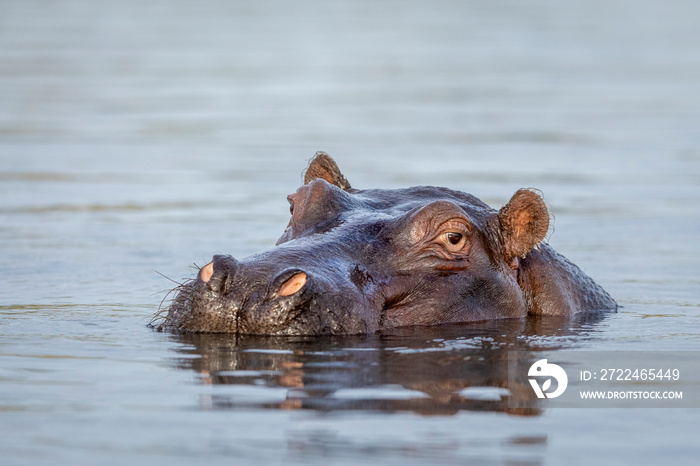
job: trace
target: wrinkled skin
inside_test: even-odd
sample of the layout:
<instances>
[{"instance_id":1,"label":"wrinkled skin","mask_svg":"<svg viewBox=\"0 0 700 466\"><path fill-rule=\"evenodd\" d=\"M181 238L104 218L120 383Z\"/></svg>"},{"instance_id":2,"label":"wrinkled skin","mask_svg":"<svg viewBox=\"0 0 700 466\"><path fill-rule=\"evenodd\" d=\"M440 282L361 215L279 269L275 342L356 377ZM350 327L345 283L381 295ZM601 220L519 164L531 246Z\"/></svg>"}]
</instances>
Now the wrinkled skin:
<instances>
[{"instance_id":1,"label":"wrinkled skin","mask_svg":"<svg viewBox=\"0 0 700 466\"><path fill-rule=\"evenodd\" d=\"M290 335L352 334L371 333L404 326L467 322L532 315L570 315L583 312L616 311L616 302L588 276L543 241L549 228L549 212L538 193L520 189L498 212L471 195L439 187L418 187L396 190L354 190L327 153L318 152L306 172L303 186L289 196L291 219L275 248L239 261L229 256L217 256L199 271L197 278L179 287L171 305L154 317L153 327L174 332L207 332L241 334Z\"/></svg>"}]
</instances>

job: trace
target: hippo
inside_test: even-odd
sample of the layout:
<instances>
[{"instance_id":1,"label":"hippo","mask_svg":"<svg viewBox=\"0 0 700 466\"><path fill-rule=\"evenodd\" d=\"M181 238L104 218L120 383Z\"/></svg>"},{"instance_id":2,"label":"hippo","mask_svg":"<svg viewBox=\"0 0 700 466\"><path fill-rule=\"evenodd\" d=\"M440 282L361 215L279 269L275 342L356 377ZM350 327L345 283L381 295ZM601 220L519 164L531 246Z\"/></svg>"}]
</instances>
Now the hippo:
<instances>
[{"instance_id":1,"label":"hippo","mask_svg":"<svg viewBox=\"0 0 700 466\"><path fill-rule=\"evenodd\" d=\"M180 333L214 333L270 335L343 335L387 332L400 327L463 323L541 315L562 316L618 310L614 299L579 268L544 242L550 226L550 213L539 191L520 188L499 211L470 194L442 187L422 186L400 189L353 189L330 155L318 151L304 173L304 185L288 197L291 219L274 248L238 261L229 255L215 255L212 261L200 268L195 278L176 287L174 298L156 314L150 324L156 330Z\"/></svg>"}]
</instances>

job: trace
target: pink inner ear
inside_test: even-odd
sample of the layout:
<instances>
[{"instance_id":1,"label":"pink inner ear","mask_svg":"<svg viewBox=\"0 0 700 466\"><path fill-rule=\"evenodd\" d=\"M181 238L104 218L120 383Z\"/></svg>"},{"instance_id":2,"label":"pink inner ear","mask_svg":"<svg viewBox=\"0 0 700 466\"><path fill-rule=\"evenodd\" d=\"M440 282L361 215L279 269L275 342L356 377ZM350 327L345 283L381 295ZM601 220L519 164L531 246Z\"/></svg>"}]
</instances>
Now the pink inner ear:
<instances>
[{"instance_id":1,"label":"pink inner ear","mask_svg":"<svg viewBox=\"0 0 700 466\"><path fill-rule=\"evenodd\" d=\"M335 161L327 154L319 150L311 161L304 175L304 184L307 184L317 178L321 178L334 185L344 190L347 190L351 188L350 184L342 174Z\"/></svg>"},{"instance_id":2,"label":"pink inner ear","mask_svg":"<svg viewBox=\"0 0 700 466\"><path fill-rule=\"evenodd\" d=\"M532 224L533 220L532 215L527 211L521 211L514 220L514 224L513 226L515 235L518 237L521 237L529 233L532 228Z\"/></svg>"},{"instance_id":3,"label":"pink inner ear","mask_svg":"<svg viewBox=\"0 0 700 466\"><path fill-rule=\"evenodd\" d=\"M213 262L210 262L210 263L206 265L200 269L199 276L202 281L206 283L209 282L214 272Z\"/></svg>"},{"instance_id":4,"label":"pink inner ear","mask_svg":"<svg viewBox=\"0 0 700 466\"><path fill-rule=\"evenodd\" d=\"M540 195L530 190L521 189L516 192L508 203L499 211L499 221L506 240L507 254L511 257L524 257L531 249L544 240L549 228L549 214L545 203Z\"/></svg>"}]
</instances>

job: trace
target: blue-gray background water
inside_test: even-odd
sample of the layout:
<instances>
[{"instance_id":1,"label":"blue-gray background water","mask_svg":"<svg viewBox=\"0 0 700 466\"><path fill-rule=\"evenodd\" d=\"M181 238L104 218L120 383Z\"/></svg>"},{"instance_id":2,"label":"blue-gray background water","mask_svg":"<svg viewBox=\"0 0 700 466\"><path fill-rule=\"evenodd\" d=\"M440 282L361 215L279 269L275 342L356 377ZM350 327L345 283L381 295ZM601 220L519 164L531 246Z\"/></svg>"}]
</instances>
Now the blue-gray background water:
<instances>
[{"instance_id":1,"label":"blue-gray background water","mask_svg":"<svg viewBox=\"0 0 700 466\"><path fill-rule=\"evenodd\" d=\"M504 356L509 349L557 349L670 351L700 349L700 7L693 1L297 1L1 1L0 8L0 452L3 464L189 464L195 461L236 464L659 464L693 464L699 454L700 413L695 409L546 409L526 413L505 409L496 388L504 385ZM624 306L619 313L597 322L512 322L405 332L399 335L315 341L255 339L238 343L222 337L179 337L150 331L146 326L171 283L156 272L181 281L219 252L242 257L272 247L289 219L286 195L297 189L308 160L318 149L332 154L355 188L393 188L430 183L470 192L498 209L520 187L539 187L556 217L549 243L588 272Z\"/></svg>"}]
</instances>

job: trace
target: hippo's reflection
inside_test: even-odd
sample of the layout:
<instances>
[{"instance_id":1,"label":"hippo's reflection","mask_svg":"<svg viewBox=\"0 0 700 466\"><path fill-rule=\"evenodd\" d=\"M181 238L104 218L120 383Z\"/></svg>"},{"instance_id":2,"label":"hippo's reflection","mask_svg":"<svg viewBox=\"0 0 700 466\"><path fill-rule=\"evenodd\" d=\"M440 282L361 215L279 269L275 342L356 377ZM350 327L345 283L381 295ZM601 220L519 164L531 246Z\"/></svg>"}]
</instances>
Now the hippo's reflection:
<instances>
[{"instance_id":1,"label":"hippo's reflection","mask_svg":"<svg viewBox=\"0 0 700 466\"><path fill-rule=\"evenodd\" d=\"M173 339L184 344L175 360L177 367L197 372L200 382L232 389L215 390L205 404L213 409L259 408L282 409L411 411L424 414L442 415L453 414L461 410L494 411L520 415L538 415L542 410L530 408L513 408L520 397L531 398L530 385L508 386L508 351L533 351L571 348L572 343L594 331L595 316L576 321L550 317L501 320L468 325L406 328L389 334L354 337L260 337L205 334L173 335Z\"/></svg>"}]
</instances>

